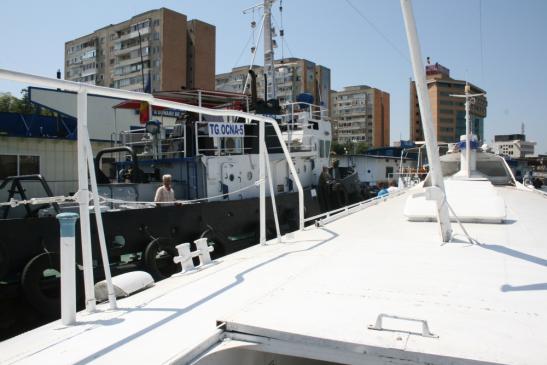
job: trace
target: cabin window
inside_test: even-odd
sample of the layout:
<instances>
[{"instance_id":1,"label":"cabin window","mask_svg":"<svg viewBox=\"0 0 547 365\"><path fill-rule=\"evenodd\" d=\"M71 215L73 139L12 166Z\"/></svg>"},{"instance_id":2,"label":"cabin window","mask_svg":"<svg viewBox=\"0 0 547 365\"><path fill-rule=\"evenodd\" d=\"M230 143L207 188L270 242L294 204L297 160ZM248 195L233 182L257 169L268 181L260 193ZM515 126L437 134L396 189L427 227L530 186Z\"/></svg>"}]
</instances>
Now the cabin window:
<instances>
[{"instance_id":1,"label":"cabin window","mask_svg":"<svg viewBox=\"0 0 547 365\"><path fill-rule=\"evenodd\" d=\"M320 158L322 158L326 157L325 152L325 142L324 140L320 140L319 143L319 152Z\"/></svg>"},{"instance_id":2,"label":"cabin window","mask_svg":"<svg viewBox=\"0 0 547 365\"><path fill-rule=\"evenodd\" d=\"M385 172L385 178L392 178L393 172L394 170L392 166L387 166Z\"/></svg>"},{"instance_id":3,"label":"cabin window","mask_svg":"<svg viewBox=\"0 0 547 365\"><path fill-rule=\"evenodd\" d=\"M34 156L20 155L19 158L19 175L39 174L40 172L40 157L38 156Z\"/></svg>"},{"instance_id":4,"label":"cabin window","mask_svg":"<svg viewBox=\"0 0 547 365\"><path fill-rule=\"evenodd\" d=\"M40 174L40 156L22 155L0 155L0 179L3 179L9 176L21 175Z\"/></svg>"},{"instance_id":5,"label":"cabin window","mask_svg":"<svg viewBox=\"0 0 547 365\"><path fill-rule=\"evenodd\" d=\"M0 179L3 179L9 176L13 176L17 175L18 168L17 163L17 155L0 155Z\"/></svg>"}]
</instances>

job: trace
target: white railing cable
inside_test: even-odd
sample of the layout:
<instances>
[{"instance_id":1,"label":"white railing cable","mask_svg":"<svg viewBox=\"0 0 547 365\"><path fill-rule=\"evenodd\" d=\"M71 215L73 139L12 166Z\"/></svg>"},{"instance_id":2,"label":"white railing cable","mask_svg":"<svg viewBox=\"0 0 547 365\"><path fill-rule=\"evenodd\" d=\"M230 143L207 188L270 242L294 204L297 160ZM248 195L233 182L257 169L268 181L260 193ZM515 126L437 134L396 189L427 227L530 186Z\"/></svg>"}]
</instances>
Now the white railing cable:
<instances>
[{"instance_id":1,"label":"white railing cable","mask_svg":"<svg viewBox=\"0 0 547 365\"><path fill-rule=\"evenodd\" d=\"M112 198L108 198L103 196L99 196L99 202L105 202L119 204L129 204L144 205L148 204L165 205L181 204L181 205L194 203L216 199L236 194L249 189L258 187L262 183L259 179L253 184L230 192L208 197L201 198L189 200L177 200L165 202L145 201L130 201L119 199Z\"/></svg>"},{"instance_id":2,"label":"white railing cable","mask_svg":"<svg viewBox=\"0 0 547 365\"><path fill-rule=\"evenodd\" d=\"M153 95L144 93L84 84L70 81L55 79L27 74L3 69L0 69L0 78L17 82L40 85L47 87L56 88L77 92L84 88L89 93L117 98L145 101L151 105L191 112L198 114L201 113L214 116L228 116L241 118L271 124L276 133L282 148L289 167L290 172L297 187L299 195L299 224L301 230L304 226L304 200L303 189L295 167L285 142L281 131L275 120L267 116L257 115L235 110L229 110L213 109L156 98Z\"/></svg>"}]
</instances>

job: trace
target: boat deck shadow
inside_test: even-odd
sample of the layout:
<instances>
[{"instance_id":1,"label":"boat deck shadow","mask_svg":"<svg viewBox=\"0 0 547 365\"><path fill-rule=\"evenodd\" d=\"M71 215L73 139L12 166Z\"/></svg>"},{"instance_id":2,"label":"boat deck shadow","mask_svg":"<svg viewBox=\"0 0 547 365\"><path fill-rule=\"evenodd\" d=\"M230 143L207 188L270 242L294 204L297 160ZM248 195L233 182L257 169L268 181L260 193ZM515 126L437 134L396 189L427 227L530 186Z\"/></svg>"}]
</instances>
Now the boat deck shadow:
<instances>
[{"instance_id":1,"label":"boat deck shadow","mask_svg":"<svg viewBox=\"0 0 547 365\"><path fill-rule=\"evenodd\" d=\"M522 260L535 264L545 267L547 267L547 260L543 258L529 254L510 248L501 245L493 244L481 244L476 246L506 255Z\"/></svg>"},{"instance_id":2,"label":"boat deck shadow","mask_svg":"<svg viewBox=\"0 0 547 365\"><path fill-rule=\"evenodd\" d=\"M173 312L171 315L148 326L104 348L99 350L73 364L78 365L86 364L99 358L105 355L119 347L149 332L154 330L202 305L210 300L235 287L241 284L245 281L245 275L275 261L279 260L287 256L312 250L329 242L338 237L338 234L328 229L321 227L320 229L329 233L332 236L319 242L318 243L305 249L296 250L283 253L277 256L273 257L243 271L235 276L234 281L228 285L200 299L184 308L152 308L146 307L128 308L120 309L127 313L142 311L158 311Z\"/></svg>"},{"instance_id":3,"label":"boat deck shadow","mask_svg":"<svg viewBox=\"0 0 547 365\"><path fill-rule=\"evenodd\" d=\"M500 287L500 291L504 292L531 291L543 290L547 290L547 283L534 283L536 284L531 284L514 286L509 284L505 284Z\"/></svg>"}]
</instances>

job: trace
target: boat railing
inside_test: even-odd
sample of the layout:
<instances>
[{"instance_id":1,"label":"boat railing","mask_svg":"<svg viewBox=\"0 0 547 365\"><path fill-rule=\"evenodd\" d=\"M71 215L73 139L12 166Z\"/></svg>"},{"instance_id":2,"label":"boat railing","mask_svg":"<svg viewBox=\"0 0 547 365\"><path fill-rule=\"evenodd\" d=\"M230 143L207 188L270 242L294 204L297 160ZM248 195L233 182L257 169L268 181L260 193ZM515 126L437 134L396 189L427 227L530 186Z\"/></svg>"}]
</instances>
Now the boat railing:
<instances>
[{"instance_id":1,"label":"boat railing","mask_svg":"<svg viewBox=\"0 0 547 365\"><path fill-rule=\"evenodd\" d=\"M269 166L269 162L264 135L265 125L272 126L283 149L284 156L298 192L299 229L304 229L304 192L295 166L288 149L285 144L282 133L275 120L267 116L251 114L235 110L220 110L176 102L157 98L150 94L110 88L22 73L4 69L0 69L0 79L15 82L64 90L76 93L77 135L77 165L79 188L77 194L80 214L79 218L82 250L82 260L86 309L89 313L96 310L96 301L94 292L93 267L93 255L91 241L91 225L89 211L91 198L95 203L93 206L95 217L101 257L108 291L108 298L112 309L116 309L116 298L112 284L108 253L102 218L100 209L97 182L88 127L88 95L91 94L129 100L145 101L153 106L218 117L235 118L241 118L248 123L253 121L259 124L259 176L258 185L260 190L259 199L259 216L260 222L259 243L266 244L266 171ZM75 287L69 294L71 303L75 303L76 296ZM66 259L62 265L74 266L76 262L71 259ZM275 215L275 200L272 194L272 206ZM70 324L75 323L71 319Z\"/></svg>"},{"instance_id":2,"label":"boat railing","mask_svg":"<svg viewBox=\"0 0 547 365\"><path fill-rule=\"evenodd\" d=\"M291 111L287 115L293 116L293 115L304 112L308 115L309 119L316 120L323 120L327 119L328 115L328 109L320 105L313 104L305 102L289 102L282 105L286 110Z\"/></svg>"},{"instance_id":3,"label":"boat railing","mask_svg":"<svg viewBox=\"0 0 547 365\"><path fill-rule=\"evenodd\" d=\"M408 171L389 173L388 176L388 181L395 181L398 183L398 187L401 188L401 187L406 188L414 186L418 184L425 179L428 173L426 172L420 172L408 170Z\"/></svg>"},{"instance_id":4,"label":"boat railing","mask_svg":"<svg viewBox=\"0 0 547 365\"><path fill-rule=\"evenodd\" d=\"M406 192L409 188L401 188L394 190L385 195L375 197L356 203L340 208L318 214L304 219L304 222L315 222L315 225L323 225L338 219L378 204L391 198L401 195Z\"/></svg>"},{"instance_id":5,"label":"boat railing","mask_svg":"<svg viewBox=\"0 0 547 365\"><path fill-rule=\"evenodd\" d=\"M187 156L186 145L186 139L184 135L184 128L182 128L182 136L162 138L151 134L143 128L120 132L119 140L122 145L131 147L135 150L138 157L158 159L185 157Z\"/></svg>"}]
</instances>

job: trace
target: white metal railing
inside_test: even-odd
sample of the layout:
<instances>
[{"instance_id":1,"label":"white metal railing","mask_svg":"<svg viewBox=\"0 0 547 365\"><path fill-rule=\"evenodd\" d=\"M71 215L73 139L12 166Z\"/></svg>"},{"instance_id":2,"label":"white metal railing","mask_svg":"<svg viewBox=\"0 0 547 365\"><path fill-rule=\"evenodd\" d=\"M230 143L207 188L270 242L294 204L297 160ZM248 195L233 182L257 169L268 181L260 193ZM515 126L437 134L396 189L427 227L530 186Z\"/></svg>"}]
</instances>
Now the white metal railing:
<instances>
[{"instance_id":1,"label":"white metal railing","mask_svg":"<svg viewBox=\"0 0 547 365\"><path fill-rule=\"evenodd\" d=\"M388 181L397 180L399 188L404 187L410 187L414 186L418 184L426 178L428 172L396 172L388 174Z\"/></svg>"},{"instance_id":2,"label":"white metal railing","mask_svg":"<svg viewBox=\"0 0 547 365\"><path fill-rule=\"evenodd\" d=\"M156 159L180 157L185 157L187 156L185 136L164 138L154 137L143 128L129 131L124 131L120 133L120 143L125 146L132 147L138 157L148 157ZM183 129L183 134L185 133Z\"/></svg>"},{"instance_id":3,"label":"white metal railing","mask_svg":"<svg viewBox=\"0 0 547 365\"><path fill-rule=\"evenodd\" d=\"M318 105L305 102L289 102L281 105L290 111L289 115L295 115L295 106L296 108L296 113L303 112L307 113L311 119L319 120L324 119L328 116L328 109ZM302 105L309 110L302 110Z\"/></svg>"},{"instance_id":4,"label":"white metal railing","mask_svg":"<svg viewBox=\"0 0 547 365\"><path fill-rule=\"evenodd\" d=\"M326 212L315 215L304 219L305 222L315 221L319 225L325 224L327 223L372 206L378 204L378 203L403 194L408 190L408 188L404 188L395 190L386 195L374 197L366 200L343 207L339 208Z\"/></svg>"},{"instance_id":5,"label":"white metal railing","mask_svg":"<svg viewBox=\"0 0 547 365\"><path fill-rule=\"evenodd\" d=\"M88 173L90 178L93 201L99 202L93 157L87 126L88 110L87 111L88 93L109 97L141 101L145 101L152 105L200 114L224 117L242 118L248 123L255 121L259 123L259 139L264 142L264 132L266 123L270 124L274 129L281 145L290 171L298 190L299 216L299 228L304 229L304 199L303 190L299 177L280 129L275 120L269 117L251 114L235 110L222 110L212 109L156 98L150 94L135 92L73 82L0 69L0 79L70 91L77 93L77 136L78 166L80 225L86 306L89 312L95 311L96 303L94 292L93 267L91 240L89 208L89 188ZM94 207L102 259L107 284L108 296L111 308L116 308L116 300L111 278L108 255L104 234L100 205L95 203ZM265 182L266 164L266 159L265 143L260 143L259 152L260 210L260 243L266 243L266 186Z\"/></svg>"}]
</instances>

